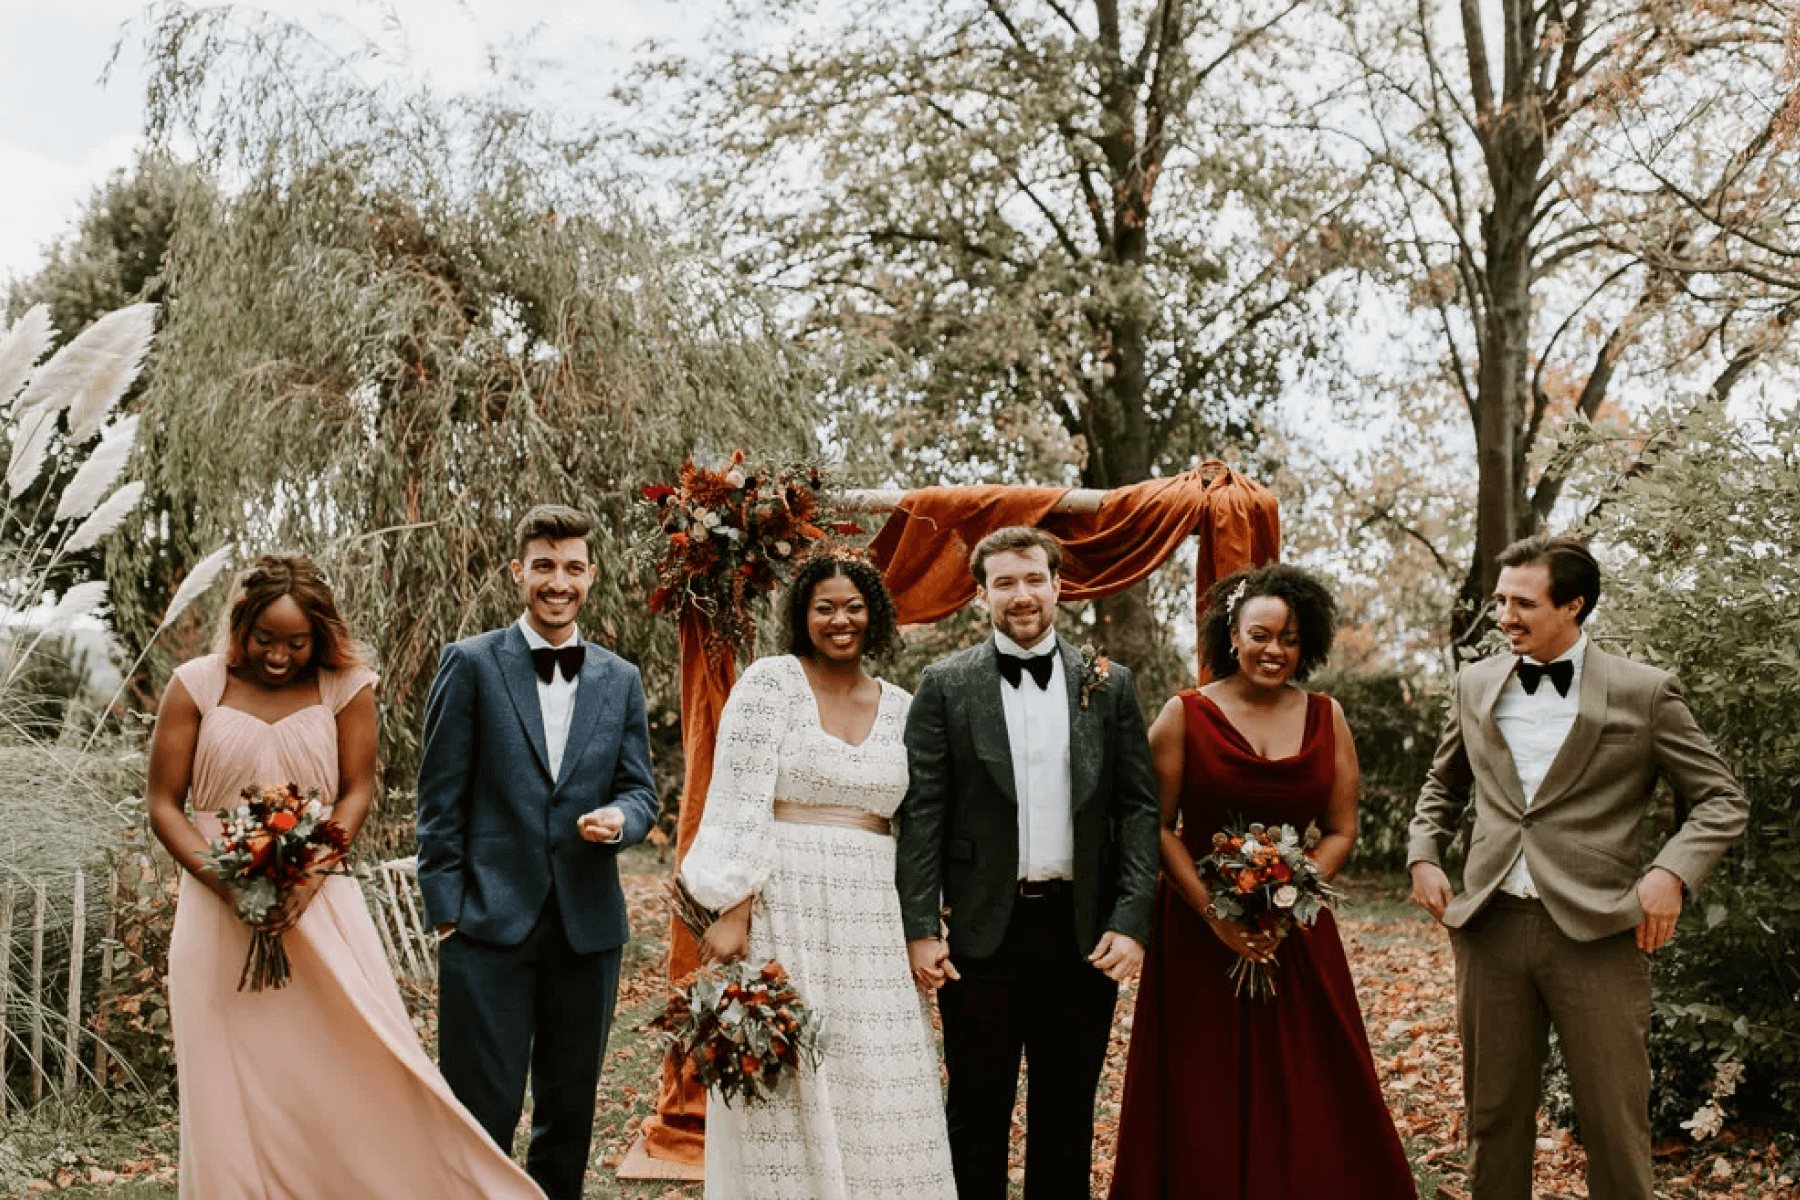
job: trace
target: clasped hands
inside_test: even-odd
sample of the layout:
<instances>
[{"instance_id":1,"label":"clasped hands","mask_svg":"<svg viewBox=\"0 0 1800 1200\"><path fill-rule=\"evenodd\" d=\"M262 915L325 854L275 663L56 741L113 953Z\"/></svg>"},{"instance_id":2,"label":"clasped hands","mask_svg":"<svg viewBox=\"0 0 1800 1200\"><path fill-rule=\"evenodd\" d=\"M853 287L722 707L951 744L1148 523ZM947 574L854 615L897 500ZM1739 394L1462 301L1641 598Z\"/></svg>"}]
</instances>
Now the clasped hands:
<instances>
[{"instance_id":1,"label":"clasped hands","mask_svg":"<svg viewBox=\"0 0 1800 1200\"><path fill-rule=\"evenodd\" d=\"M1202 914L1213 934L1232 951L1241 957L1256 963L1268 963L1273 961L1277 947L1287 932L1286 925L1249 925L1223 918L1204 917L1204 907Z\"/></svg>"},{"instance_id":2,"label":"clasped hands","mask_svg":"<svg viewBox=\"0 0 1800 1200\"><path fill-rule=\"evenodd\" d=\"M909 964L915 983L922 991L935 992L947 981L960 980L961 976L950 958L947 945L941 938L927 937L908 942ZM1095 949L1088 957L1088 962L1116 983L1123 983L1135 978L1141 967L1144 952L1141 944L1127 935L1110 930L1104 933Z\"/></svg>"},{"instance_id":3,"label":"clasped hands","mask_svg":"<svg viewBox=\"0 0 1800 1200\"><path fill-rule=\"evenodd\" d=\"M257 928L271 934L280 935L290 931L298 922L325 882L328 873L314 872L309 874L306 880L288 891ZM236 910L238 899L235 889L229 889L230 894L223 897Z\"/></svg>"},{"instance_id":4,"label":"clasped hands","mask_svg":"<svg viewBox=\"0 0 1800 1200\"><path fill-rule=\"evenodd\" d=\"M1667 943L1673 935L1683 906L1684 883L1680 878L1665 868L1653 865L1636 883L1636 897L1644 915L1636 930L1637 946L1646 953L1653 953ZM1422 861L1412 864L1411 871L1413 882L1412 901L1441 922L1453 894L1447 875L1437 864Z\"/></svg>"}]
</instances>

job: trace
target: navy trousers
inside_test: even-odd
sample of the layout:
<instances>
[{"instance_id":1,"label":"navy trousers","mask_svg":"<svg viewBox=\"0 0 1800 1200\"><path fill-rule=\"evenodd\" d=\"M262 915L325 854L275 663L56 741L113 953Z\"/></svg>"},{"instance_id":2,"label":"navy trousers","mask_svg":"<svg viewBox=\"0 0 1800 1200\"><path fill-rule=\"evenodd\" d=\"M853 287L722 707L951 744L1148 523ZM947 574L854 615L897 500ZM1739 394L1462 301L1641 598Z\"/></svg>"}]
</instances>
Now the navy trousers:
<instances>
[{"instance_id":1,"label":"navy trousers","mask_svg":"<svg viewBox=\"0 0 1800 1200\"><path fill-rule=\"evenodd\" d=\"M498 946L456 932L439 945L439 1064L452 1091L502 1149L510 1155L529 1077L532 1099L532 1122L526 1169L551 1200L581 1200L590 1146L600 1068L609 1034L619 977L620 949L578 955L569 945L554 892L527 937L517 946Z\"/></svg>"}]
</instances>

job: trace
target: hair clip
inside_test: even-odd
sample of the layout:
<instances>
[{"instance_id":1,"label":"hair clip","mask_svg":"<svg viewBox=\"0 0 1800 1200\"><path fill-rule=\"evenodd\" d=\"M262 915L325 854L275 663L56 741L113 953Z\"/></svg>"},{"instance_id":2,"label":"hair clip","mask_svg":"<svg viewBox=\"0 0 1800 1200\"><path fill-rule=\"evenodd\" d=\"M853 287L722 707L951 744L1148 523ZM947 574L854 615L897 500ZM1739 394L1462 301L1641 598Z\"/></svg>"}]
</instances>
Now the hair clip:
<instances>
[{"instance_id":1,"label":"hair clip","mask_svg":"<svg viewBox=\"0 0 1800 1200\"><path fill-rule=\"evenodd\" d=\"M1225 610L1227 618L1233 613L1236 607L1245 594L1248 580L1246 578L1240 580L1236 586L1226 599Z\"/></svg>"}]
</instances>

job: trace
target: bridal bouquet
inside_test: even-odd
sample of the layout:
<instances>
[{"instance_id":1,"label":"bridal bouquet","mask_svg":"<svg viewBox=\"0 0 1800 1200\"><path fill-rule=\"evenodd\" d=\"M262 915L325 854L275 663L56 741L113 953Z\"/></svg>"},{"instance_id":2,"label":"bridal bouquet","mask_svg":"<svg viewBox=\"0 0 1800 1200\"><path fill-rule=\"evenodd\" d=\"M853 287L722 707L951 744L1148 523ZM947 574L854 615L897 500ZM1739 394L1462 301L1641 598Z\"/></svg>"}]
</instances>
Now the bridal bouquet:
<instances>
[{"instance_id":1,"label":"bridal bouquet","mask_svg":"<svg viewBox=\"0 0 1800 1200\"><path fill-rule=\"evenodd\" d=\"M783 1092L799 1071L802 1059L816 1067L819 1059L819 1034L816 1015L805 1004L780 963L771 960L758 969L743 961L699 968L683 991L671 998L662 1014L650 1023L663 1032L670 1054L689 1063L702 1086L718 1090L727 1104L737 1097L747 1105ZM698 942L719 914L699 902L678 873L664 888L664 901Z\"/></svg>"},{"instance_id":2,"label":"bridal bouquet","mask_svg":"<svg viewBox=\"0 0 1800 1200\"><path fill-rule=\"evenodd\" d=\"M757 968L744 961L701 968L651 1025L662 1030L671 1054L690 1062L696 1079L706 1088L717 1090L727 1105L738 1098L748 1105L786 1092L804 1060L816 1068L820 1055L817 1017L804 1003L780 964L772 960Z\"/></svg>"},{"instance_id":3,"label":"bridal bouquet","mask_svg":"<svg viewBox=\"0 0 1800 1200\"><path fill-rule=\"evenodd\" d=\"M291 978L288 958L280 936L261 927L290 892L315 874L332 872L346 858L350 839L342 827L326 817L320 789L287 784L245 786L238 807L218 814L225 828L204 856L223 881L239 890L238 915L253 927L251 945L237 986L240 991L284 988Z\"/></svg>"},{"instance_id":4,"label":"bridal bouquet","mask_svg":"<svg viewBox=\"0 0 1800 1200\"><path fill-rule=\"evenodd\" d=\"M1220 917L1252 927L1281 932L1294 925L1310 927L1338 893L1332 888L1309 853L1316 840L1310 833L1305 839L1292 826L1252 823L1241 829L1228 827L1212 836L1212 853L1197 860L1195 867L1213 895L1213 906ZM1274 959L1262 964L1239 956L1228 971L1240 997L1247 990L1252 997L1267 1000L1276 994Z\"/></svg>"}]
</instances>

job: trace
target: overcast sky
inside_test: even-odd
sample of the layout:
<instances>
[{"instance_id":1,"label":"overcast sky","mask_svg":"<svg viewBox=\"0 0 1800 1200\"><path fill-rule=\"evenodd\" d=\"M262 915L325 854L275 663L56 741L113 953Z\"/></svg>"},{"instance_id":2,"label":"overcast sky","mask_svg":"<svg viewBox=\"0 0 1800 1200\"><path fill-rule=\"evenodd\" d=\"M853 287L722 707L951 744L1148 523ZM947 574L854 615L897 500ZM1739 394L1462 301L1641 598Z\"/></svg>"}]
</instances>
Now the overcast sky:
<instances>
[{"instance_id":1,"label":"overcast sky","mask_svg":"<svg viewBox=\"0 0 1800 1200\"><path fill-rule=\"evenodd\" d=\"M125 28L145 11L143 0L0 0L0 282L36 270L46 246L68 229L83 199L112 171L129 163L142 135L143 72L137 33ZM321 27L334 20L345 22L387 46L392 69L429 78L434 84L452 90L482 83L492 50L527 41L535 52L553 55L564 63L552 93L579 104L584 90L598 101L646 38L678 43L698 32L695 14L711 8L708 0L292 0L262 0L256 6ZM99 78L123 32L127 41L109 81L103 87Z\"/></svg>"}]
</instances>

